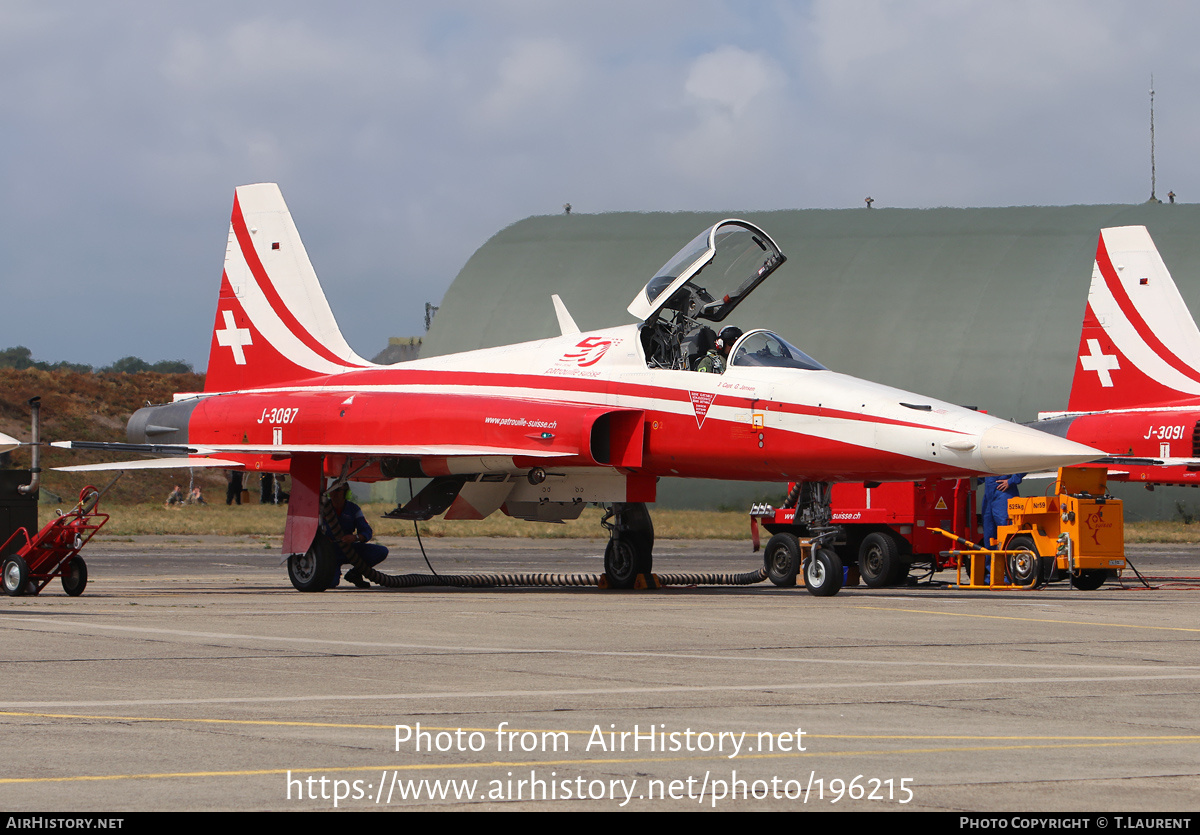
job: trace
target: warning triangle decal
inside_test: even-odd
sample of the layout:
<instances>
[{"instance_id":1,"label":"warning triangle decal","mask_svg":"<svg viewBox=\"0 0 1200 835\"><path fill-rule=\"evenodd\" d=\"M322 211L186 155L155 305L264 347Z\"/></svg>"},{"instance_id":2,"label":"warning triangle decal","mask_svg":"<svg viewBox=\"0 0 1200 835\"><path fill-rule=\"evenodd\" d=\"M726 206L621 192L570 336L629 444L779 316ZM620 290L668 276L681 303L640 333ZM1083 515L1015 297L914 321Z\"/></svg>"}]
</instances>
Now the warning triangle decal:
<instances>
[{"instance_id":1,"label":"warning triangle decal","mask_svg":"<svg viewBox=\"0 0 1200 835\"><path fill-rule=\"evenodd\" d=\"M715 393L702 393L689 391L689 393L695 414L698 428L701 428L706 417L709 408L715 398Z\"/></svg>"}]
</instances>

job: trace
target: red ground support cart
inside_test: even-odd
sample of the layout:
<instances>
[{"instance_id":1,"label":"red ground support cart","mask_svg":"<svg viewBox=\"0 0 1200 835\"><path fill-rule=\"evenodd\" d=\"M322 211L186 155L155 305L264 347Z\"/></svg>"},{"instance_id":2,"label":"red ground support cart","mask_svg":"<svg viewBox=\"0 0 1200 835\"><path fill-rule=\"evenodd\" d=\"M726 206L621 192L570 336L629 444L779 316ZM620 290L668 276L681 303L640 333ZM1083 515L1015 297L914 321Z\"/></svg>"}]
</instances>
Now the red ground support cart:
<instances>
[{"instance_id":1,"label":"red ground support cart","mask_svg":"<svg viewBox=\"0 0 1200 835\"><path fill-rule=\"evenodd\" d=\"M82 594L87 583L87 567L79 552L110 517L97 511L101 492L89 485L81 491L79 502L69 511L61 514L47 524L31 538L26 527L18 527L0 547L0 553L5 553L14 544L18 546L16 551L3 559L0 577L5 592L11 596L38 594L54 577L59 577L66 593L74 597Z\"/></svg>"},{"instance_id":2,"label":"red ground support cart","mask_svg":"<svg viewBox=\"0 0 1200 835\"><path fill-rule=\"evenodd\" d=\"M931 529L942 528L969 539L975 537L975 496L970 479L886 483L869 486L859 483L840 483L832 485L830 504L832 511L831 524L841 529L834 548L845 567L857 565L858 575L871 588L905 583L912 568L934 572L954 565L954 559L940 555L946 540ZM758 524L773 534L766 547L765 561L769 571L777 563L776 552L790 548L793 540L809 535L810 531L796 520L796 507L775 508L765 505L751 508L752 539L756 551L759 545ZM796 491L794 485L789 485L789 500ZM775 573L770 573L772 581L776 582Z\"/></svg>"}]
</instances>

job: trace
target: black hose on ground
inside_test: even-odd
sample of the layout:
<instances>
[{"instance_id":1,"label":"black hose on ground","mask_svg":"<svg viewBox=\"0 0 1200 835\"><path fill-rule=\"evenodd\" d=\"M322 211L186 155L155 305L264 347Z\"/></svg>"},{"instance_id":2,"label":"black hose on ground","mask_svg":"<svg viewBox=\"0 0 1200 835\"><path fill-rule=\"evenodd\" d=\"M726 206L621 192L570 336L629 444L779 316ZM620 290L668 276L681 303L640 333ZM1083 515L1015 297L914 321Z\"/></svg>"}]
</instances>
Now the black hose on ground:
<instances>
[{"instance_id":1,"label":"black hose on ground","mask_svg":"<svg viewBox=\"0 0 1200 835\"><path fill-rule=\"evenodd\" d=\"M556 586L599 586L603 575L590 573L540 573L441 575L414 574L398 575L385 574L363 563L351 545L343 541L341 528L336 514L328 501L321 501L321 514L327 530L347 562L359 571L365 579L387 588L403 588L429 586L473 587ZM767 579L766 567L762 567L756 571L739 573L690 573L653 575L661 586L705 585L751 585Z\"/></svg>"}]
</instances>

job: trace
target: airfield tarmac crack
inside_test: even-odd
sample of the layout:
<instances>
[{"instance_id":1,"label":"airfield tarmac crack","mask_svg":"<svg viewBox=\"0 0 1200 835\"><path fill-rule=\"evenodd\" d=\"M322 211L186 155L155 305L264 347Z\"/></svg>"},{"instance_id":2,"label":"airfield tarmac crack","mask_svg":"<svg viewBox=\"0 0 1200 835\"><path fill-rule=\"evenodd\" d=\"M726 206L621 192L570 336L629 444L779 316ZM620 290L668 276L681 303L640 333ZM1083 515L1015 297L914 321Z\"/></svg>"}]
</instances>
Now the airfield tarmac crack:
<instances>
[{"instance_id":1,"label":"airfield tarmac crack","mask_svg":"<svg viewBox=\"0 0 1200 835\"><path fill-rule=\"evenodd\" d=\"M1116 776L1109 776L1101 778L1087 777L1041 778L1036 781L1038 786L1059 786L1075 784L1093 785L1099 782L1125 783L1154 779L1185 780L1200 777L1200 772L1177 772ZM1006 787L1015 786L1028 787L1029 783L1028 779L1014 779L1012 780L995 780L989 781L948 783L940 782L933 784L942 789L951 788L974 789L989 787Z\"/></svg>"},{"instance_id":2,"label":"airfield tarmac crack","mask_svg":"<svg viewBox=\"0 0 1200 835\"><path fill-rule=\"evenodd\" d=\"M297 747L304 755L311 755L316 748L325 751L340 750L373 754L378 752L378 746L357 745L324 738L316 739L308 736L300 737L292 737L249 732L242 730L221 728L210 726L203 726L178 729L181 733L207 737L229 738L244 742L255 741L277 746ZM135 723L121 723L131 725Z\"/></svg>"},{"instance_id":3,"label":"airfield tarmac crack","mask_svg":"<svg viewBox=\"0 0 1200 835\"><path fill-rule=\"evenodd\" d=\"M126 665L167 662L174 663L189 663L193 662L204 664L215 662L261 661L322 659L331 658L361 658L361 656L315 652L289 651L284 653L240 655L184 656L135 656L67 659L14 659L0 662L0 669L13 669L27 666L42 669L52 668L58 665L69 667L95 664L118 665Z\"/></svg>"}]
</instances>

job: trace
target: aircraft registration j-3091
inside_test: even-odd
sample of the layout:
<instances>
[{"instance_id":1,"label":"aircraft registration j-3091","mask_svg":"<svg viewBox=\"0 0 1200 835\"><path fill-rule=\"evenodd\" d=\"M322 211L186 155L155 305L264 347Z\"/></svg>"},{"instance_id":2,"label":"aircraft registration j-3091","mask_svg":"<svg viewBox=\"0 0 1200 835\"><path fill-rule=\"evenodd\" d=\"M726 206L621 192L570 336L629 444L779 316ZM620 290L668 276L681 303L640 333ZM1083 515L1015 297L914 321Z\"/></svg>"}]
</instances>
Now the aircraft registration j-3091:
<instances>
[{"instance_id":1,"label":"aircraft registration j-3091","mask_svg":"<svg viewBox=\"0 0 1200 835\"><path fill-rule=\"evenodd\" d=\"M203 392L177 394L173 403L142 408L129 419L127 449L177 457L77 469L200 466L289 474L293 481L283 543L292 582L303 591L324 589L331 570L317 540L321 497L328 484L421 476L434 479L394 515L400 518L482 518L497 510L518 518L554 522L578 517L587 502L608 505L605 571L611 586L628 587L652 568L653 528L645 504L654 501L659 477L814 483L811 505L800 509L814 528L829 522L829 482L905 480L1030 471L1092 460L1101 454L1088 447L951 404L832 372L772 331L748 330L728 350L728 368L721 374L692 371L722 321L787 259L766 232L743 220L725 219L704 230L653 276L627 309L641 322L582 334L557 296L552 298L562 335L547 339L380 367L356 355L342 336L277 185L261 184L237 188ZM841 587L841 570L831 550L818 550L804 576Z\"/></svg>"},{"instance_id":2,"label":"aircraft registration j-3091","mask_svg":"<svg viewBox=\"0 0 1200 835\"><path fill-rule=\"evenodd\" d=\"M1110 456L1101 463L1109 468L1109 479L1148 484L1200 484L1200 333L1146 226L1103 228L1099 237L1067 411L1041 413L1035 427L1105 450Z\"/></svg>"}]
</instances>

